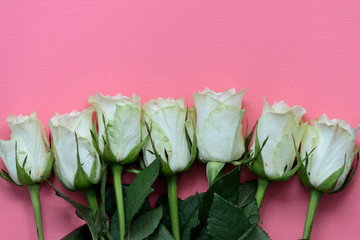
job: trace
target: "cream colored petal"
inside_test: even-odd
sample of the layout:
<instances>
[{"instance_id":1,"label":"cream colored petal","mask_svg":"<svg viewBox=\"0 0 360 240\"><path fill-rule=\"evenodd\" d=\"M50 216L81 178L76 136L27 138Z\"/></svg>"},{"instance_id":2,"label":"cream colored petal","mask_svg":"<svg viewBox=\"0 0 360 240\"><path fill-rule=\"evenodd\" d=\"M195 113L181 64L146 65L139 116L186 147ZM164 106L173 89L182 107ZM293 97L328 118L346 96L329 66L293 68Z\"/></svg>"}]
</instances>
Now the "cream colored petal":
<instances>
[{"instance_id":1,"label":"cream colored petal","mask_svg":"<svg viewBox=\"0 0 360 240\"><path fill-rule=\"evenodd\" d=\"M266 115L264 114L271 112L275 112L275 111L272 106L271 106L266 102L264 100L264 103L262 115Z\"/></svg>"},{"instance_id":2,"label":"cream colored petal","mask_svg":"<svg viewBox=\"0 0 360 240\"><path fill-rule=\"evenodd\" d=\"M290 107L283 101L281 101L277 103L277 102L274 103L272 107L276 113L285 113L289 111L290 111Z\"/></svg>"},{"instance_id":3,"label":"cream colored petal","mask_svg":"<svg viewBox=\"0 0 360 240\"><path fill-rule=\"evenodd\" d=\"M180 108L184 108L185 104L183 98L178 99L176 100L172 98L162 99L164 98L158 98L155 100L151 100L146 103L143 105L143 109L147 114L151 116L152 115L159 110L165 107L175 106L179 106Z\"/></svg>"},{"instance_id":4,"label":"cream colored petal","mask_svg":"<svg viewBox=\"0 0 360 240\"><path fill-rule=\"evenodd\" d=\"M76 132L78 136L84 137L90 141L92 140L91 136L90 129L92 129L92 116L95 109L93 107L89 107L89 108L82 110L84 111L79 112L75 110L68 114L59 115L56 112L54 117L50 119L51 124L55 127L61 126L71 131L72 132Z\"/></svg>"},{"instance_id":5,"label":"cream colored petal","mask_svg":"<svg viewBox=\"0 0 360 240\"><path fill-rule=\"evenodd\" d=\"M67 188L71 190L75 190L74 180L77 169L77 152L76 145L75 134L69 130L61 126L55 127L50 124L50 127L52 132L54 153L55 157L55 163L62 182L65 186Z\"/></svg>"},{"instance_id":6,"label":"cream colored petal","mask_svg":"<svg viewBox=\"0 0 360 240\"><path fill-rule=\"evenodd\" d=\"M199 93L199 94L204 95L206 95L220 102L223 102L231 96L235 94L236 93L235 88L230 89L222 92L215 92L206 87L204 91L200 92Z\"/></svg>"},{"instance_id":7,"label":"cream colored petal","mask_svg":"<svg viewBox=\"0 0 360 240\"><path fill-rule=\"evenodd\" d=\"M242 105L242 101L246 91L246 89L243 89L243 90L234 94L230 96L222 102L224 103L224 104L240 108L241 110Z\"/></svg>"},{"instance_id":8,"label":"cream colored petal","mask_svg":"<svg viewBox=\"0 0 360 240\"><path fill-rule=\"evenodd\" d=\"M196 131L198 135L200 131L202 131L203 124L205 120L211 112L221 104L220 102L206 95L203 95L194 93L193 98L195 104L196 112L197 110L197 114Z\"/></svg>"}]
</instances>

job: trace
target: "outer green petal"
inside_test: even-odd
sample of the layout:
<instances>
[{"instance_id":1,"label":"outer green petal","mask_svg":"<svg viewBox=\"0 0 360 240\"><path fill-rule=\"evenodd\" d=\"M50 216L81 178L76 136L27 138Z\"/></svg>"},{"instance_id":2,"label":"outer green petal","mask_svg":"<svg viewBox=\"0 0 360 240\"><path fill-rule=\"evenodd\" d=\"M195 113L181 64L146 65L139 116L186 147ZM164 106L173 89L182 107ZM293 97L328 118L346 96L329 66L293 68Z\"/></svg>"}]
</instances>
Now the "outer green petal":
<instances>
[{"instance_id":1,"label":"outer green petal","mask_svg":"<svg viewBox=\"0 0 360 240\"><path fill-rule=\"evenodd\" d=\"M54 127L51 123L50 126L52 130L54 147L55 163L59 177L66 188L71 190L75 190L74 180L77 170L78 166L77 161L77 150L75 137L75 133L70 130L63 127ZM99 182L100 178L100 161L95 149L91 143L85 138L78 136L79 148L80 161L83 169L90 179L93 163L97 160L97 166L99 166L96 170L96 177L92 176L92 179L94 179L94 184Z\"/></svg>"},{"instance_id":2,"label":"outer green petal","mask_svg":"<svg viewBox=\"0 0 360 240\"><path fill-rule=\"evenodd\" d=\"M8 141L0 140L0 155L4 162L10 176L15 183L19 185L21 184L18 179L17 174L15 158L15 141L12 139ZM26 156L22 156L22 160L24 157Z\"/></svg>"},{"instance_id":3,"label":"outer green petal","mask_svg":"<svg viewBox=\"0 0 360 240\"><path fill-rule=\"evenodd\" d=\"M210 113L222 103L218 101L207 95L205 95L194 93L193 96L194 101L197 113L197 117L196 130L198 135L202 130L202 129L204 122Z\"/></svg>"},{"instance_id":4,"label":"outer green petal","mask_svg":"<svg viewBox=\"0 0 360 240\"><path fill-rule=\"evenodd\" d=\"M99 146L101 151L105 150L104 149L104 143L103 139L105 132L103 118L103 115L107 124L110 121L114 120L117 107L118 106L132 105L133 106L140 106L140 99L135 93L130 97L128 97L118 94L112 97L108 96L104 96L98 93L95 95L89 97L88 102L89 103L96 108L98 122L99 140Z\"/></svg>"},{"instance_id":5,"label":"outer green petal","mask_svg":"<svg viewBox=\"0 0 360 240\"><path fill-rule=\"evenodd\" d=\"M274 150L273 157L273 162L277 173L277 177L280 177L291 170L294 163L296 154L295 150L293 146L293 136L294 138L296 147L298 150L305 128L303 124L299 126L294 118L288 125L284 133L277 146Z\"/></svg>"},{"instance_id":6,"label":"outer green petal","mask_svg":"<svg viewBox=\"0 0 360 240\"><path fill-rule=\"evenodd\" d=\"M312 162L314 161L313 165L309 166L310 174L310 181L315 187L318 186L333 173L342 167L344 163L345 155L346 157L346 162L350 160L350 156L351 156L354 150L355 145L354 140L352 136L349 132L344 129L339 127L338 125L334 126L330 126L321 123L313 125L319 134L319 140L318 145L313 154Z\"/></svg>"},{"instance_id":7,"label":"outer green petal","mask_svg":"<svg viewBox=\"0 0 360 240\"><path fill-rule=\"evenodd\" d=\"M273 178L280 177L273 162L274 151L281 140L288 125L293 119L293 114L290 112L286 114L281 114L269 112L260 117L258 121L257 132L258 139L260 143L264 142L266 138L269 138L263 149L261 153L264 165L264 168L267 176ZM293 151L292 143L292 139L289 143L289 148ZM277 150L279 155L281 150Z\"/></svg>"},{"instance_id":8,"label":"outer green petal","mask_svg":"<svg viewBox=\"0 0 360 240\"><path fill-rule=\"evenodd\" d=\"M36 120L36 114L34 111L30 116L26 117L20 116L16 117L12 115L8 117L7 121L12 131L11 138L18 142L18 150L19 164L22 165L25 156L27 155L27 160L24 169L31 177L32 181L37 182L41 182L43 179L40 177L42 176L47 164L49 156L49 144L45 132L44 127L39 120Z\"/></svg>"},{"instance_id":9,"label":"outer green petal","mask_svg":"<svg viewBox=\"0 0 360 240\"><path fill-rule=\"evenodd\" d=\"M202 160L209 161L228 162L239 159L245 151L244 142L241 132L242 127L241 122L243 117L244 111L232 106L222 105L212 111L205 120L201 129L197 134L198 140L199 155Z\"/></svg>"},{"instance_id":10,"label":"outer green petal","mask_svg":"<svg viewBox=\"0 0 360 240\"><path fill-rule=\"evenodd\" d=\"M146 122L151 126L151 136L154 142L155 147L157 151L160 155L163 160L165 161L167 160L164 151L165 148L167 152L170 159L172 152L172 146L169 140L162 129L159 125L159 124L155 122L151 122L151 120L147 118L145 118ZM153 154L154 152L150 141L148 141L144 148L144 161L146 166L149 166L156 158L157 157ZM143 136L145 136L146 130L144 126L143 129Z\"/></svg>"},{"instance_id":11,"label":"outer green petal","mask_svg":"<svg viewBox=\"0 0 360 240\"><path fill-rule=\"evenodd\" d=\"M164 107L157 111L151 116L153 123L157 123L169 140L171 145L171 154L167 149L169 157L169 163L171 170L175 173L180 172L185 169L190 161L190 152L187 144L185 132L185 127L186 109L182 108L178 105L174 106ZM159 153L164 154L162 150L158 149ZM156 146L156 139L157 138L153 137L155 144ZM162 158L165 159L164 155L162 155Z\"/></svg>"},{"instance_id":12,"label":"outer green petal","mask_svg":"<svg viewBox=\"0 0 360 240\"><path fill-rule=\"evenodd\" d=\"M129 153L141 140L140 122L141 118L141 109L140 105L136 106L128 105L121 106L117 105L116 110L113 121L109 121L108 128L107 128L109 136L110 146L113 153L116 157L119 162L127 157Z\"/></svg>"}]
</instances>

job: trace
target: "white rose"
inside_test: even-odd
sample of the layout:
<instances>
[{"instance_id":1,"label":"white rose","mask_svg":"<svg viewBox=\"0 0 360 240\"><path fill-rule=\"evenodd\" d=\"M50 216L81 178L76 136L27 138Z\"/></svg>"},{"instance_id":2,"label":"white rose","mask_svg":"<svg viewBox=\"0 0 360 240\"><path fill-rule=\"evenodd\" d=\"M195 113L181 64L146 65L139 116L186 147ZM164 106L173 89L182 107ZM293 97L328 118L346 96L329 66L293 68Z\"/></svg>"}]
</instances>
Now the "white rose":
<instances>
[{"instance_id":1,"label":"white rose","mask_svg":"<svg viewBox=\"0 0 360 240\"><path fill-rule=\"evenodd\" d=\"M176 100L168 98L168 99L159 98L156 100L151 100L143 105L144 119L151 129L151 135L156 149L163 161L167 162L173 174L181 172L188 168L188 167L191 162L190 152L185 133L186 110L184 106L184 100L180 99ZM156 156L150 152L154 152L150 141L144 146L144 161L146 166L150 165L155 160ZM145 128L142 133L145 133ZM168 156L166 156L165 151L166 151Z\"/></svg>"},{"instance_id":2,"label":"white rose","mask_svg":"<svg viewBox=\"0 0 360 240\"><path fill-rule=\"evenodd\" d=\"M308 162L304 164L303 172L299 176L302 182L306 185L311 185L320 191L331 192L339 190L343 184L350 170L357 149L355 142L356 137L360 128L360 124L356 129L351 127L345 121L337 119L329 120L324 113L319 119L312 121L312 126L308 125L302 141L301 152L301 156L304 157L314 149L313 153L309 157Z\"/></svg>"},{"instance_id":3,"label":"white rose","mask_svg":"<svg viewBox=\"0 0 360 240\"><path fill-rule=\"evenodd\" d=\"M140 123L141 119L141 107L140 98L134 93L131 98L118 94L114 97L104 96L98 93L94 96L90 96L88 102L95 107L97 114L99 134L99 146L101 151L104 151L105 146L103 139L106 139L103 117L103 115L106 123L106 129L108 134L110 147L113 155L115 156L116 160L106 159L104 160L111 161L122 162L126 161L126 163L136 160L137 154L141 147L137 147L141 140L141 127ZM134 156L129 159L126 157L130 156Z\"/></svg>"},{"instance_id":4,"label":"white rose","mask_svg":"<svg viewBox=\"0 0 360 240\"><path fill-rule=\"evenodd\" d=\"M4 162L9 172L11 178L17 185L27 185L43 181L42 177L47 178L51 175L53 161L50 156L49 142L48 141L45 132L44 127L39 120L38 121L36 112L32 112L29 117L20 115L16 117L14 115L10 115L7 119L8 124L12 132L10 136L12 138L8 141L0 140L0 155ZM16 164L16 158L18 162Z\"/></svg>"},{"instance_id":5,"label":"white rose","mask_svg":"<svg viewBox=\"0 0 360 240\"><path fill-rule=\"evenodd\" d=\"M196 126L196 132L200 159L204 161L224 162L229 162L240 159L245 150L244 141L242 134L242 126L241 122L245 111L241 109L242 105L242 100L246 90L245 89L240 92L236 92L234 88L224 92L216 93L207 88L202 92L194 93L193 97L197 113Z\"/></svg>"},{"instance_id":6,"label":"white rose","mask_svg":"<svg viewBox=\"0 0 360 240\"><path fill-rule=\"evenodd\" d=\"M60 115L56 113L54 117L50 119L49 124L53 137L53 146L55 158L55 164L54 168L57 175L62 184L69 190L82 190L87 188L94 184L100 183L100 175L101 165L99 157L92 143L92 139L90 131L92 127L92 116L95 109L91 107L80 112L75 111L75 110L68 114ZM79 163L78 160L78 153L79 155Z\"/></svg>"},{"instance_id":7,"label":"white rose","mask_svg":"<svg viewBox=\"0 0 360 240\"><path fill-rule=\"evenodd\" d=\"M300 106L289 107L285 102L282 101L278 103L275 102L272 107L268 103L264 102L263 112L258 121L255 139L253 143L252 150L259 149L267 137L268 139L261 152L261 156L254 161L251 165L253 172L259 176L271 180L287 180L289 176L285 175L291 171L296 157L296 152L298 149L305 130L305 125L301 121L302 117L306 111ZM294 139L296 148L294 146Z\"/></svg>"}]
</instances>

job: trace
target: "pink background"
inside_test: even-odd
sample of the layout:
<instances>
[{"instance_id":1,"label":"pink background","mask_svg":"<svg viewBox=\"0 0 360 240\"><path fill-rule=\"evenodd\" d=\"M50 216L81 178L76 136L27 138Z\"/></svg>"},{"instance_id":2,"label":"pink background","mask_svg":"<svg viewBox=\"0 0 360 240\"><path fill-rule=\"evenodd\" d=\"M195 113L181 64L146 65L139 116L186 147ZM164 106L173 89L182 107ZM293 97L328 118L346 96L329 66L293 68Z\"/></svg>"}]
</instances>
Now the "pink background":
<instances>
[{"instance_id":1,"label":"pink background","mask_svg":"<svg viewBox=\"0 0 360 240\"><path fill-rule=\"evenodd\" d=\"M5 120L9 114L29 114L33 110L37 111L39 119L47 126L47 122L56 111L62 114L85 107L88 96L98 92L113 95L119 92L128 96L134 92L141 96L143 103L155 97L183 97L188 105L193 105L192 95L194 91L204 90L205 85L218 92L234 87L238 90L248 88L244 101L246 109L245 117L252 126L260 115L264 96L269 103L283 100L291 106L297 104L308 110L304 120L311 120L325 113L331 118L341 118L346 120L354 127L360 123L360 2L355 0L339 1L193 1L123 1L61 1L0 1L0 138L9 139L10 131ZM261 210L262 226L273 239L294 239L301 238L308 200L308 192L295 177L287 183L274 183L270 186ZM360 177L355 175L354 181L340 194L324 195L320 202L312 235L313 239L359 239L360 207ZM0 225L1 239L37 239L30 198L26 188L18 188L0 180ZM48 186L43 183L41 193L45 239L59 239L82 223L75 215L72 207L54 195ZM207 187L204 168L198 164L180 177L179 194L182 199L196 191L204 191ZM50 179L56 186L79 201L86 202L81 193L71 193L65 190L54 176ZM157 185L157 191L164 192L164 185L161 180ZM247 179L253 178L247 172L242 178Z\"/></svg>"}]
</instances>

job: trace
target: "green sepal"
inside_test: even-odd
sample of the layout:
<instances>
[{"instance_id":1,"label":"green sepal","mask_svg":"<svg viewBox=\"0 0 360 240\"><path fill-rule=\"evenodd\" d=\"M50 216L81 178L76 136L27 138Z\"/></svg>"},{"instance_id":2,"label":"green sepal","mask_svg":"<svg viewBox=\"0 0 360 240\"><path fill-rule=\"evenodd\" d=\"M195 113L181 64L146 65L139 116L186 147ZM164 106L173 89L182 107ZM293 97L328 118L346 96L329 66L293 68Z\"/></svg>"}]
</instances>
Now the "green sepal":
<instances>
[{"instance_id":1,"label":"green sepal","mask_svg":"<svg viewBox=\"0 0 360 240\"><path fill-rule=\"evenodd\" d=\"M7 172L3 169L1 169L0 176L2 178L10 183L15 185L18 186L22 186L24 185L20 185L14 182Z\"/></svg>"},{"instance_id":2,"label":"green sepal","mask_svg":"<svg viewBox=\"0 0 360 240\"><path fill-rule=\"evenodd\" d=\"M210 187L214 182L215 180L219 178L223 175L225 163L223 162L208 162L206 166L206 173L209 184Z\"/></svg>"},{"instance_id":3,"label":"green sepal","mask_svg":"<svg viewBox=\"0 0 360 240\"><path fill-rule=\"evenodd\" d=\"M90 129L91 136L92 138L92 142L94 147L99 155L100 156L102 155L101 151L99 147L99 141L97 132L96 127L97 117L96 117L93 124L92 129Z\"/></svg>"},{"instance_id":4,"label":"green sepal","mask_svg":"<svg viewBox=\"0 0 360 240\"><path fill-rule=\"evenodd\" d=\"M327 178L317 187L316 188L315 186L316 190L323 192L331 192L335 186L338 179L340 177L344 170L346 163L346 155L345 158L343 166L339 169L333 173Z\"/></svg>"},{"instance_id":5,"label":"green sepal","mask_svg":"<svg viewBox=\"0 0 360 240\"><path fill-rule=\"evenodd\" d=\"M257 125L257 121L249 134L247 134L248 130L248 124L247 124L245 132L245 152L241 158L239 159L241 160L230 162L235 166L237 166L241 168L242 165L248 165L255 160L260 156L261 156L261 152L266 143L268 139L267 137L259 149L256 149L254 155L249 148L250 142L253 136L255 128Z\"/></svg>"},{"instance_id":6,"label":"green sepal","mask_svg":"<svg viewBox=\"0 0 360 240\"><path fill-rule=\"evenodd\" d=\"M356 172L358 167L359 159L359 153L357 153L357 157L355 166L351 167L351 168L348 175L347 176L343 184L338 190L331 192L329 193L332 194L337 193L345 189L352 179Z\"/></svg>"},{"instance_id":7,"label":"green sepal","mask_svg":"<svg viewBox=\"0 0 360 240\"><path fill-rule=\"evenodd\" d=\"M248 155L250 151L248 150L249 148L250 143L254 133L254 131L258 123L258 121L256 121L256 122L249 134L247 134L248 130L248 120L247 123L245 133L245 141L244 139L245 146L245 150Z\"/></svg>"},{"instance_id":8,"label":"green sepal","mask_svg":"<svg viewBox=\"0 0 360 240\"><path fill-rule=\"evenodd\" d=\"M160 174L166 177L174 176L175 174L171 169L169 164L168 163L168 162L163 159L162 159L157 150L154 143L152 138L151 135L151 126L150 128L145 120L146 131L147 130L150 142L152 146L155 157L160 159ZM165 150L164 148L165 154L167 156L166 148Z\"/></svg>"},{"instance_id":9,"label":"green sepal","mask_svg":"<svg viewBox=\"0 0 360 240\"><path fill-rule=\"evenodd\" d=\"M141 142L134 147L133 147L129 153L121 162L121 164L127 164L132 163L136 161L140 152L145 145L148 141L149 139L149 135L147 135Z\"/></svg>"},{"instance_id":10,"label":"green sepal","mask_svg":"<svg viewBox=\"0 0 360 240\"><path fill-rule=\"evenodd\" d=\"M23 162L22 166L21 167L18 161L17 148L17 141L15 144L15 158L17 174L18 179L21 184L26 185L31 185L35 183L31 178L29 174L26 172L24 168L27 160L28 155L27 154Z\"/></svg>"},{"instance_id":11,"label":"green sepal","mask_svg":"<svg viewBox=\"0 0 360 240\"><path fill-rule=\"evenodd\" d=\"M303 164L301 164L298 172L298 176L302 185L309 188L314 188L310 181L308 176L307 169L309 159L309 155L306 151L306 156L303 163L305 163L305 165ZM296 154L296 158L299 159L301 158L300 154L297 150ZM312 151L313 151L316 149L314 148Z\"/></svg>"},{"instance_id":12,"label":"green sepal","mask_svg":"<svg viewBox=\"0 0 360 240\"><path fill-rule=\"evenodd\" d=\"M53 169L57 178L60 182L62 185L63 186L67 189L71 191L78 191L75 189L69 189L64 182L61 177L61 175L60 175L56 165L55 163Z\"/></svg>"},{"instance_id":13,"label":"green sepal","mask_svg":"<svg viewBox=\"0 0 360 240\"><path fill-rule=\"evenodd\" d=\"M266 179L268 179L268 177L266 175L264 168L263 158L262 157L261 152L266 143L268 139L269 138L266 138L262 145L261 145L257 136L257 132L255 132L255 153L253 157L254 158L252 162L248 165L248 168L251 172L259 177Z\"/></svg>"},{"instance_id":14,"label":"green sepal","mask_svg":"<svg viewBox=\"0 0 360 240\"><path fill-rule=\"evenodd\" d=\"M74 179L74 183L75 189L79 190L83 190L88 188L92 186L90 179L84 170L83 170L81 162L80 163L79 147L77 134L75 132L75 136L77 148L77 170ZM92 170L90 171L93 171L93 167Z\"/></svg>"},{"instance_id":15,"label":"green sepal","mask_svg":"<svg viewBox=\"0 0 360 240\"><path fill-rule=\"evenodd\" d=\"M297 163L296 165L293 169L286 173L281 176L280 178L276 179L276 181L280 181L284 182L290 179L300 168L305 160L307 161L308 157L314 150L314 149L308 154L305 155L307 156L303 159L301 159L301 157L297 147L296 148L296 144L294 136L292 135L294 150L295 150Z\"/></svg>"},{"instance_id":16,"label":"green sepal","mask_svg":"<svg viewBox=\"0 0 360 240\"><path fill-rule=\"evenodd\" d=\"M194 129L193 134L193 140L191 143L191 139L187 130L185 126L185 132L188 145L191 154L190 159L190 161L186 167L182 172L184 172L188 170L191 166L195 160L197 156L197 141L196 132ZM192 125L193 124L193 120L192 120L190 116L190 121L192 121ZM191 115L189 113L188 116L189 116Z\"/></svg>"},{"instance_id":17,"label":"green sepal","mask_svg":"<svg viewBox=\"0 0 360 240\"><path fill-rule=\"evenodd\" d=\"M105 161L111 163L118 163L116 156L113 153L111 149L110 144L107 128L110 124L108 123L107 125L105 122L105 116L103 115L104 131L105 132L104 147L103 154L102 152L101 156L104 160Z\"/></svg>"},{"instance_id":18,"label":"green sepal","mask_svg":"<svg viewBox=\"0 0 360 240\"><path fill-rule=\"evenodd\" d=\"M96 161L96 159L93 163L92 168L91 166L90 178L89 178L91 183L92 183L96 182L97 174L98 169L101 168L101 164L100 161Z\"/></svg>"},{"instance_id":19,"label":"green sepal","mask_svg":"<svg viewBox=\"0 0 360 240\"><path fill-rule=\"evenodd\" d=\"M24 163L22 167L19 164L17 159L16 158L16 163L17 175L20 183L24 185L30 185L35 183L31 178L29 174L25 171L24 166L27 160L27 155L24 160Z\"/></svg>"},{"instance_id":20,"label":"green sepal","mask_svg":"<svg viewBox=\"0 0 360 240\"><path fill-rule=\"evenodd\" d=\"M160 174L166 177L168 177L176 175L171 169L169 164L167 163L169 162L165 162L161 157L160 164Z\"/></svg>"},{"instance_id":21,"label":"green sepal","mask_svg":"<svg viewBox=\"0 0 360 240\"><path fill-rule=\"evenodd\" d=\"M42 176L44 178L49 179L52 173L52 171L54 160L54 152L52 144L51 147L49 157L45 168ZM51 139L50 136L49 139Z\"/></svg>"}]
</instances>

